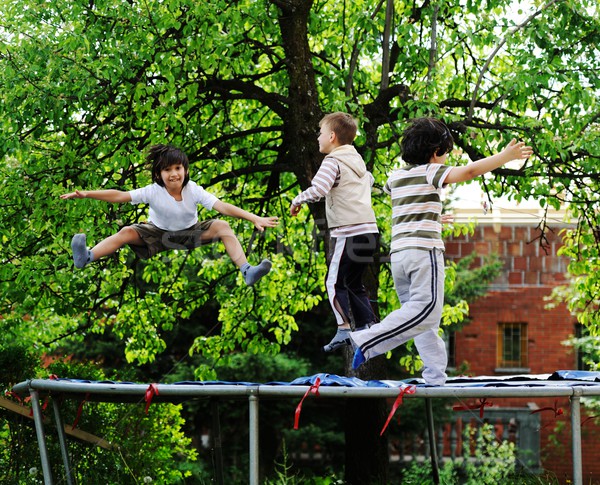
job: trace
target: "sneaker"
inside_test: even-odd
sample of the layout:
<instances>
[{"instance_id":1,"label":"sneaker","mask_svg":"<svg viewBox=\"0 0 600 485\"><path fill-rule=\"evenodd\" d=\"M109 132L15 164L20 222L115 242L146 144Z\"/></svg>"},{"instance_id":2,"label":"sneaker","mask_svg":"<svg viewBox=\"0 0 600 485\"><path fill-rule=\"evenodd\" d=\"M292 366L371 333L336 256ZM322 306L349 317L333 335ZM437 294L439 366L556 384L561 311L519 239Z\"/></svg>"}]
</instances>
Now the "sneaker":
<instances>
[{"instance_id":1,"label":"sneaker","mask_svg":"<svg viewBox=\"0 0 600 485\"><path fill-rule=\"evenodd\" d=\"M355 351L352 364L352 368L355 370L359 368L366 360L364 355L359 347L357 347Z\"/></svg>"},{"instance_id":2,"label":"sneaker","mask_svg":"<svg viewBox=\"0 0 600 485\"><path fill-rule=\"evenodd\" d=\"M323 347L323 352L331 352L340 348L351 345L351 341L350 336L351 329L345 329L338 328L337 332L333 338L328 344Z\"/></svg>"}]
</instances>

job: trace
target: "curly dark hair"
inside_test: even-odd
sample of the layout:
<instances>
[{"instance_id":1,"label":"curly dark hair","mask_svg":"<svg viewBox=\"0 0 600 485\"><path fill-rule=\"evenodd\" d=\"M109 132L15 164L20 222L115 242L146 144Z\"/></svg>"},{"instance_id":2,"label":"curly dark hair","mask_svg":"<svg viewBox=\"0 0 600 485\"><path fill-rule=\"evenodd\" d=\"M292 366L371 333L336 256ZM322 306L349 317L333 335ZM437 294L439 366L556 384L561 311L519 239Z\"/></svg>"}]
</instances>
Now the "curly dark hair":
<instances>
[{"instance_id":1,"label":"curly dark hair","mask_svg":"<svg viewBox=\"0 0 600 485\"><path fill-rule=\"evenodd\" d=\"M150 147L146 158L146 161L152 165L152 181L164 187L164 183L161 176L161 171L166 168L172 165L180 164L186 169L186 175L183 184L183 188L189 182L189 161L187 156L183 151L176 147L169 145L158 144Z\"/></svg>"},{"instance_id":2,"label":"curly dark hair","mask_svg":"<svg viewBox=\"0 0 600 485\"><path fill-rule=\"evenodd\" d=\"M435 118L426 117L422 117L411 120L409 124L405 129L402 136L401 147L401 155L403 160L409 164L418 165L429 163L433 155L441 156L450 152L453 148L453 138L447 126L441 121Z\"/></svg>"}]
</instances>

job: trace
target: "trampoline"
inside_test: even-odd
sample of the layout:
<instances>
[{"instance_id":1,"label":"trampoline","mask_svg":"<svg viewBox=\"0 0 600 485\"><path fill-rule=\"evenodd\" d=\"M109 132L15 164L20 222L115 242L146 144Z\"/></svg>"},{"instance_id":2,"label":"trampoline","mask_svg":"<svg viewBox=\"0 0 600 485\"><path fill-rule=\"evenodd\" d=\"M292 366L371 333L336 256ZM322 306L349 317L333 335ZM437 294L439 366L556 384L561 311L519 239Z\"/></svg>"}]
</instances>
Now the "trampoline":
<instances>
[{"instance_id":1,"label":"trampoline","mask_svg":"<svg viewBox=\"0 0 600 485\"><path fill-rule=\"evenodd\" d=\"M300 400L296 409L296 425L302 402L307 399L348 398L395 398L397 402L403 398L425 400L429 434L429 445L434 475L437 475L437 462L431 398L462 399L559 397L570 398L570 411L573 469L572 484L583 485L581 445L581 397L600 396L600 372L563 370L549 374L533 375L462 377L450 378L445 386L429 386L420 379L363 381L357 378L325 374L301 377L289 382L270 382L266 383L209 381L187 381L170 384L103 381L92 381L62 378L28 380L13 386L13 392L22 397L30 396L45 485L54 484L47 449L40 399L51 397L66 481L70 485L74 483L70 467L67 443L60 406L61 400L131 403L146 403L146 408L154 403L167 402L178 403L189 400L209 397L247 399L249 408L249 485L259 485L259 404L261 398Z\"/></svg>"}]
</instances>

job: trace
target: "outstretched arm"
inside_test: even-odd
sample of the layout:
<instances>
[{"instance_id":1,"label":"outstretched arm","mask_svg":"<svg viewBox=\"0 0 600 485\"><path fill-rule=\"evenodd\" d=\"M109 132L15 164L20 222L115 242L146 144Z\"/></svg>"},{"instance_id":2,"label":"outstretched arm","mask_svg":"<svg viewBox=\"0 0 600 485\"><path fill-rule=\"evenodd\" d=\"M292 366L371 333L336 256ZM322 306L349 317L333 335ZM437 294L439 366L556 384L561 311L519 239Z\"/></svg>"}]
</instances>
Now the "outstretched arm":
<instances>
[{"instance_id":1,"label":"outstretched arm","mask_svg":"<svg viewBox=\"0 0 600 485\"><path fill-rule=\"evenodd\" d=\"M61 199L84 198L89 198L114 203L122 203L131 202L131 195L127 192L114 189L109 189L105 190L94 190L88 191L76 190L75 192L64 194L60 196Z\"/></svg>"},{"instance_id":2,"label":"outstretched arm","mask_svg":"<svg viewBox=\"0 0 600 485\"><path fill-rule=\"evenodd\" d=\"M262 233L266 227L274 227L278 225L278 217L260 217L229 203L223 202L219 200L214 204L213 208L222 214L228 216L230 216L247 220L253 223L256 228Z\"/></svg>"},{"instance_id":3,"label":"outstretched arm","mask_svg":"<svg viewBox=\"0 0 600 485\"><path fill-rule=\"evenodd\" d=\"M313 203L319 201L330 192L339 174L339 168L336 161L332 158L325 157L319 169L311 182L311 186L294 198L290 207L290 215L294 217L300 212L302 204L307 203Z\"/></svg>"},{"instance_id":4,"label":"outstretched arm","mask_svg":"<svg viewBox=\"0 0 600 485\"><path fill-rule=\"evenodd\" d=\"M531 156L533 151L531 147L526 146L524 142L518 142L513 138L510 143L498 154L476 161L465 166L454 167L448 174L444 181L445 184L458 183L474 179L476 177L484 174L502 166L512 160L523 160Z\"/></svg>"}]
</instances>

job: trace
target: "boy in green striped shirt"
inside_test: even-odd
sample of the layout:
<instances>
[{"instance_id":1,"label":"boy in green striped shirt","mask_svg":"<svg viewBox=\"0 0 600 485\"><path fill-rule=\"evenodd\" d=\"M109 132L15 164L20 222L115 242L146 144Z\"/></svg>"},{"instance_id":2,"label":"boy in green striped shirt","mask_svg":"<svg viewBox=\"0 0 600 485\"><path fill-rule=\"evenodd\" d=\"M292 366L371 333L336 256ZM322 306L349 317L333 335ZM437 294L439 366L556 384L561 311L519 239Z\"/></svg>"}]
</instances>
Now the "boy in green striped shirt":
<instances>
[{"instance_id":1,"label":"boy in green striped shirt","mask_svg":"<svg viewBox=\"0 0 600 485\"><path fill-rule=\"evenodd\" d=\"M350 336L356 349L352 368L357 369L364 361L387 352L408 341L413 339L424 365L422 374L426 384L443 385L446 380L447 355L444 341L438 336L444 298L444 244L441 238L441 189L446 185L467 181L500 167L511 160L529 158L533 149L513 139L500 153L463 166L453 167L444 164L453 148L453 138L447 126L436 118L419 118L410 122L404 132L401 144L402 158L407 165L391 174L384 189L391 195L392 214L391 268L395 286L401 305L400 309L393 311L378 324L360 332L352 332Z\"/></svg>"}]
</instances>

